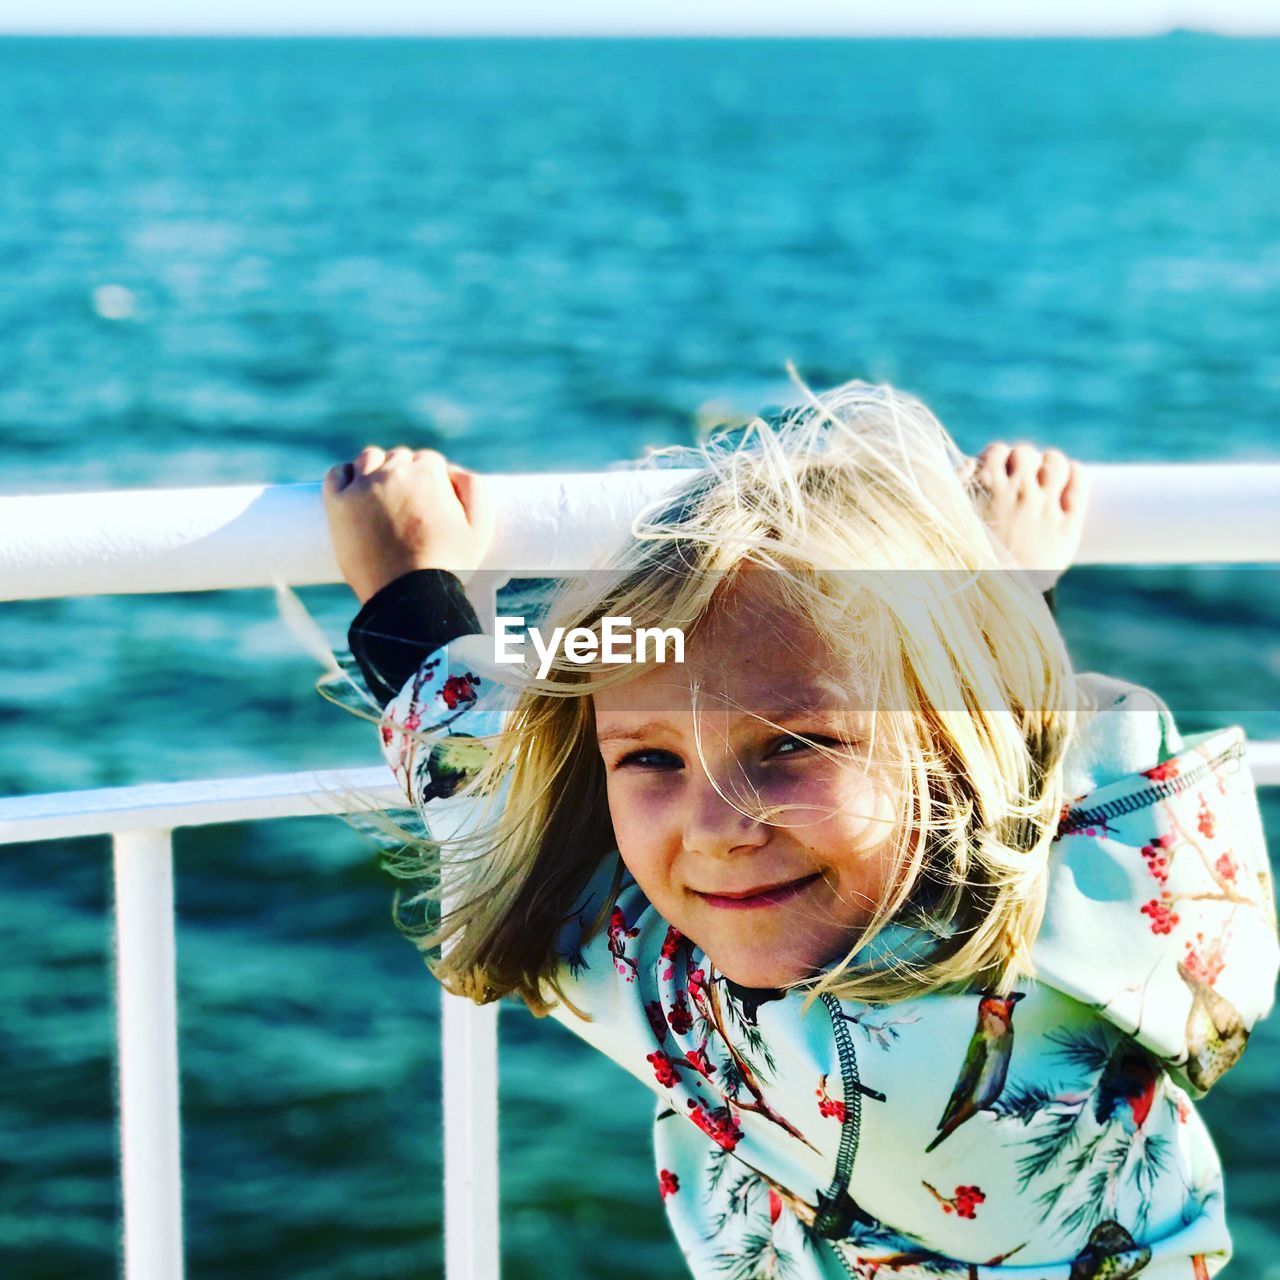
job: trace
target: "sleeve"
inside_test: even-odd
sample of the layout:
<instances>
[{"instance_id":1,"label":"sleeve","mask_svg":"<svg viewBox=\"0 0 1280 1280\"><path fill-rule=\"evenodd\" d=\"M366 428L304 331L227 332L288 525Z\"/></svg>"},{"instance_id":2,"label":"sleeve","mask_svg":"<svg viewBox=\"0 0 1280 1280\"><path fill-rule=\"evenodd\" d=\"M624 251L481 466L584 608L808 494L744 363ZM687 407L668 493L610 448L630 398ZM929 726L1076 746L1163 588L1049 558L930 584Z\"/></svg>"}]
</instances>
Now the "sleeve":
<instances>
[{"instance_id":1,"label":"sleeve","mask_svg":"<svg viewBox=\"0 0 1280 1280\"><path fill-rule=\"evenodd\" d=\"M1094 1007L1166 1062L1177 1078L1199 1097L1238 1059L1254 1025L1271 1011L1280 959L1272 878L1254 785L1247 766L1244 734L1236 727L1180 738L1165 705L1148 692L1110 681L1109 704L1082 738L1092 758L1083 774L1099 784L1066 808L1050 860L1050 895L1036 953L1040 978Z\"/></svg>"},{"instance_id":2,"label":"sleeve","mask_svg":"<svg viewBox=\"0 0 1280 1280\"><path fill-rule=\"evenodd\" d=\"M425 569L408 572L382 588L364 604L349 628L348 645L374 698L384 707L436 649L461 636L480 632L482 628L458 578L447 570Z\"/></svg>"},{"instance_id":3,"label":"sleeve","mask_svg":"<svg viewBox=\"0 0 1280 1280\"><path fill-rule=\"evenodd\" d=\"M427 820L425 808L431 801L450 798L479 773L491 754L483 740L501 733L512 702L513 687L495 678L490 635L460 634L429 651L409 674L397 693L385 704L379 725L381 751L411 805Z\"/></svg>"}]
</instances>

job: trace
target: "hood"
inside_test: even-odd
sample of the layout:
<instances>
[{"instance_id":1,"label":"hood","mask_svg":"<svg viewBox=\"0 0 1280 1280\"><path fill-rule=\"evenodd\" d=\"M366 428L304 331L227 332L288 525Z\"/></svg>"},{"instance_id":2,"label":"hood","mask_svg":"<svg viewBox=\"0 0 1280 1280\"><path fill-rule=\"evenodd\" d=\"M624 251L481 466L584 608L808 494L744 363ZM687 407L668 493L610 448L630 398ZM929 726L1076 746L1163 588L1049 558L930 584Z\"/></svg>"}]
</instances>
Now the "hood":
<instances>
[{"instance_id":1,"label":"hood","mask_svg":"<svg viewBox=\"0 0 1280 1280\"><path fill-rule=\"evenodd\" d=\"M1066 762L1067 804L1051 854L1049 902L1033 955L1039 980L1091 1007L1163 1061L1178 1081L1199 1097L1239 1058L1253 1024L1272 1008L1280 958L1272 877L1242 730L1229 728L1182 739L1166 706L1150 692L1106 677L1084 674L1080 683L1091 708Z\"/></svg>"}]
</instances>

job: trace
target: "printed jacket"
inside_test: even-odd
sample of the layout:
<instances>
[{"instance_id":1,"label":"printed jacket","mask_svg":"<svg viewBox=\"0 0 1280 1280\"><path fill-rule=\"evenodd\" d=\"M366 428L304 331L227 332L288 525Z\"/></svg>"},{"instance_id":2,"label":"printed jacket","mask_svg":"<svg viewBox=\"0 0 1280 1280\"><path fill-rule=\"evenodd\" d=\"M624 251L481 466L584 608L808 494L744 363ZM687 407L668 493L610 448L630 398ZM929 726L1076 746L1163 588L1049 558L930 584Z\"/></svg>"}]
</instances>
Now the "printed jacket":
<instances>
[{"instance_id":1,"label":"printed jacket","mask_svg":"<svg viewBox=\"0 0 1280 1280\"><path fill-rule=\"evenodd\" d=\"M657 1096L654 1140L658 1191L691 1271L700 1280L962 1277L966 1280L1085 1280L1090 1277L1192 1280L1217 1274L1230 1256L1220 1159L1192 1102L1240 1057L1251 1028L1271 1008L1279 955L1268 859L1240 730L1232 728L1181 740L1165 707L1149 692L1102 677L1084 676L1097 707L1067 764L1068 805L1051 852L1051 888L1045 921L1033 954L1038 974L1006 1000L976 991L877 1005L824 997L802 1016L803 993L740 988L721 975L695 945L666 924L627 876L600 934L583 936L614 881L617 854L604 861L562 933L560 981L588 1022L561 1005L552 1016L649 1086ZM497 733L511 693L496 679L491 637L442 635L383 710L381 742L386 759L426 825L453 818L457 739ZM372 689L390 689L385 672L411 655L400 639L397 659L368 653L384 599L371 601L353 626L352 645ZM416 587L419 604L438 619L451 607L453 632L466 620L455 579L401 579L391 596ZM885 952L930 947L936 935L894 926L877 943Z\"/></svg>"}]
</instances>

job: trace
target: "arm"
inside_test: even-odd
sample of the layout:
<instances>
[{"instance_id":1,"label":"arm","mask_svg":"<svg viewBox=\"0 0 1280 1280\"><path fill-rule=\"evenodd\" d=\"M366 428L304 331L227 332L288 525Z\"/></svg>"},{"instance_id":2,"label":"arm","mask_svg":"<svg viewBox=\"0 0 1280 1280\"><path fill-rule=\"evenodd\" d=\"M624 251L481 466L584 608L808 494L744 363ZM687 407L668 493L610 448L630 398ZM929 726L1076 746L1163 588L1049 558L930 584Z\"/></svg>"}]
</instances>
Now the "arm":
<instances>
[{"instance_id":1,"label":"arm","mask_svg":"<svg viewBox=\"0 0 1280 1280\"><path fill-rule=\"evenodd\" d=\"M390 581L365 602L349 628L348 643L372 694L384 708L435 650L461 636L480 632L480 623L457 575L442 569L416 569Z\"/></svg>"},{"instance_id":2,"label":"arm","mask_svg":"<svg viewBox=\"0 0 1280 1280\"><path fill-rule=\"evenodd\" d=\"M384 708L381 735L382 749L412 801L419 803L444 792L430 789L429 765L441 755L447 744L431 743L434 733L479 736L501 727L494 700L479 698L482 682L464 671L450 673L447 646L464 635L479 631L478 620L462 589L463 578L479 565L492 537L493 518L482 478L447 461L435 451L368 446L350 463L336 465L327 473L322 490L334 550L344 577L362 605L349 631L349 644L372 694ZM468 772L477 762L469 755L465 763ZM426 795L414 791L418 785L429 787Z\"/></svg>"}]
</instances>

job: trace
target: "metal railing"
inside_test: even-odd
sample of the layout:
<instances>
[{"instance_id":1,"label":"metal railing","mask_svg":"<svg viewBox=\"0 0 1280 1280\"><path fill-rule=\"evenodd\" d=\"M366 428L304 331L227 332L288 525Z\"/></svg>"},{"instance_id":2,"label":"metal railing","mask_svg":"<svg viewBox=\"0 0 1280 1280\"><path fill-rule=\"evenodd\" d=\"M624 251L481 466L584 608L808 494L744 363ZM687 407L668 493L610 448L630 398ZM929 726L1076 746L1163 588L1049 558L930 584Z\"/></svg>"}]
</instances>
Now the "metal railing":
<instances>
[{"instance_id":1,"label":"metal railing","mask_svg":"<svg viewBox=\"0 0 1280 1280\"><path fill-rule=\"evenodd\" d=\"M176 1280L183 1272L172 840L175 827L349 812L338 796L354 790L399 807L405 798L384 767L43 794L0 800L0 844L108 834L113 843L116 925L116 985L126 1280ZM0 600L332 582L341 581L327 536L318 485L0 497ZM1280 464L1216 466L1090 466L1093 498L1080 563L1280 562ZM498 1275L497 1006L442 999L446 1274L455 1280L497 1280ZM492 477L504 519L484 568L486 595L512 576L551 574L585 567L638 510L689 473L655 470L599 474ZM1249 762L1260 785L1280 785L1280 742L1250 746Z\"/></svg>"}]
</instances>

